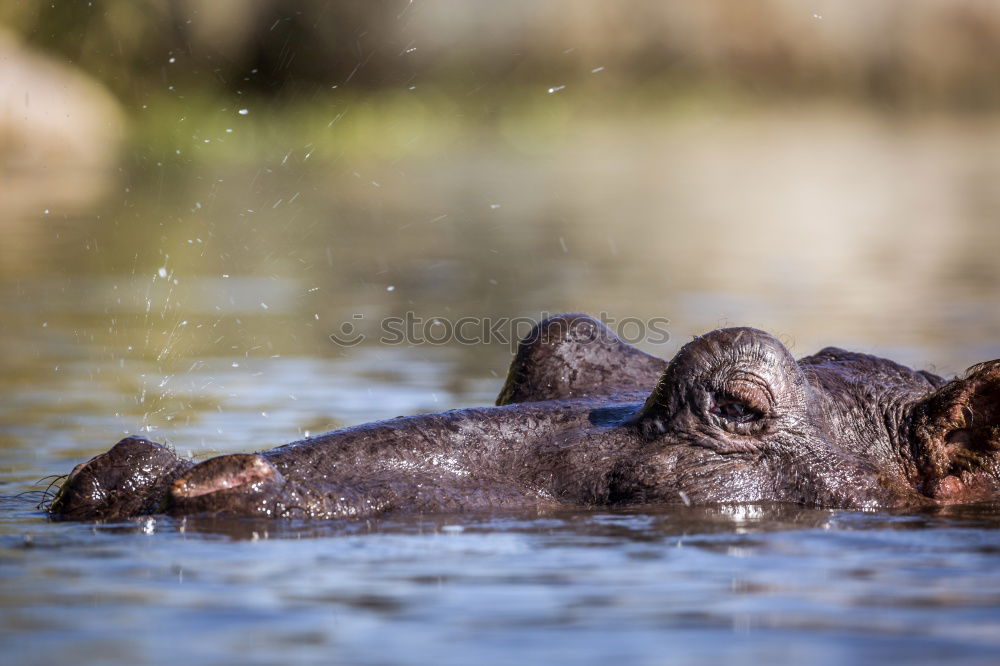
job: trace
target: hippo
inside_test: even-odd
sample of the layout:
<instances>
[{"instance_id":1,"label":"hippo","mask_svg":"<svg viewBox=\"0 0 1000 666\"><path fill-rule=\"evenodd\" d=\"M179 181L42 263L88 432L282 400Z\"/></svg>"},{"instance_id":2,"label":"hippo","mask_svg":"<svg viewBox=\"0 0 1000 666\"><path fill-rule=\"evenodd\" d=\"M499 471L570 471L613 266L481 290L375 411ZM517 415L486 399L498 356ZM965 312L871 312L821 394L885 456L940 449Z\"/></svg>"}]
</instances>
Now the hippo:
<instances>
[{"instance_id":1,"label":"hippo","mask_svg":"<svg viewBox=\"0 0 1000 666\"><path fill-rule=\"evenodd\" d=\"M308 519L362 519L386 514L687 504L780 503L858 510L910 510L1000 498L1000 359L980 364L950 380L878 357L831 347L797 361L776 337L754 328L724 328L695 337L668 362L628 345L593 317L575 313L553 316L537 324L519 344L495 405L396 418L337 430L261 452L223 455L196 463L177 456L171 448L140 437L126 437L108 451L74 468L47 509L57 519L110 520L155 513Z\"/></svg>"}]
</instances>

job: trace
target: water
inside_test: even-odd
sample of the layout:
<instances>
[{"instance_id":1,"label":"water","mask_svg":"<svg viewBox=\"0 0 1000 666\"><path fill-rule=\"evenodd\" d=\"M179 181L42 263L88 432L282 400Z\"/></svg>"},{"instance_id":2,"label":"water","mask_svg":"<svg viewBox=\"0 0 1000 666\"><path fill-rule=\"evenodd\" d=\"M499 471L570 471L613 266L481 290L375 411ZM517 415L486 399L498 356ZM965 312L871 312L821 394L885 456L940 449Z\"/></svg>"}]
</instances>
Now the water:
<instances>
[{"instance_id":1,"label":"water","mask_svg":"<svg viewBox=\"0 0 1000 666\"><path fill-rule=\"evenodd\" d=\"M585 512L543 516L455 516L382 523L320 525L149 519L114 525L42 524L30 514L15 515L1 532L0 575L4 576L2 640L15 663L50 663L67 653L84 662L160 663L199 658L228 663L489 663L622 660L628 663L876 663L890 657L910 663L995 663L999 648L1000 583L994 571L1000 546L996 509L964 510L948 516L884 516L810 510L746 507L617 513Z\"/></svg>"},{"instance_id":2,"label":"water","mask_svg":"<svg viewBox=\"0 0 1000 666\"><path fill-rule=\"evenodd\" d=\"M493 402L509 359L509 342L382 345L377 339L382 318L539 317L541 312L581 310L617 319L667 317L670 340L639 345L667 358L689 337L720 325L750 324L773 331L801 356L831 343L951 374L1000 354L996 122L921 118L893 122L845 110L740 116L709 112L645 125L563 123L552 136L524 136L501 126L496 144L320 164L281 154L252 167L133 158L125 174L75 188L41 181L3 191L5 241L0 250L0 496L41 489L36 483L106 449L125 433L142 432L195 457L266 448L323 430L392 416ZM872 663L890 659L929 663L995 663L1000 656L1000 511L990 505L930 515L864 514L776 507L683 508L536 514L422 516L404 520L310 524L151 518L115 524L52 523L24 497L0 508L0 644L11 663L91 662L162 663L201 658L226 663L499 663L573 660L585 663ZM370 337L357 347L338 346L329 339L346 321Z\"/></svg>"}]
</instances>

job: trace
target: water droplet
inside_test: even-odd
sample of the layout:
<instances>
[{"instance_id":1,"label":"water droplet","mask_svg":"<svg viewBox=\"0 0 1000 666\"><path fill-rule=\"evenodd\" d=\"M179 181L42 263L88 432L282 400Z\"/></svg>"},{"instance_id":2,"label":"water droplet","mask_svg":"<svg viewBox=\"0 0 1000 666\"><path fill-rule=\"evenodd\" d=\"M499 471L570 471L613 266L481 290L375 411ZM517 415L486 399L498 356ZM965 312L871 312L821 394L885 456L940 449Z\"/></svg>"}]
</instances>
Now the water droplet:
<instances>
[{"instance_id":1,"label":"water droplet","mask_svg":"<svg viewBox=\"0 0 1000 666\"><path fill-rule=\"evenodd\" d=\"M564 90L566 86L564 85L561 85L557 86L548 88L547 93L551 94Z\"/></svg>"},{"instance_id":2,"label":"water droplet","mask_svg":"<svg viewBox=\"0 0 1000 666\"><path fill-rule=\"evenodd\" d=\"M247 108L243 108L238 110L238 114L241 115L245 116L249 114L249 110Z\"/></svg>"},{"instance_id":3,"label":"water droplet","mask_svg":"<svg viewBox=\"0 0 1000 666\"><path fill-rule=\"evenodd\" d=\"M391 292L395 290L395 286L394 285L390 285L386 287L386 291L389 292Z\"/></svg>"},{"instance_id":4,"label":"water droplet","mask_svg":"<svg viewBox=\"0 0 1000 666\"><path fill-rule=\"evenodd\" d=\"M167 276L167 272L165 267L160 267L157 272L160 278L164 278Z\"/></svg>"}]
</instances>

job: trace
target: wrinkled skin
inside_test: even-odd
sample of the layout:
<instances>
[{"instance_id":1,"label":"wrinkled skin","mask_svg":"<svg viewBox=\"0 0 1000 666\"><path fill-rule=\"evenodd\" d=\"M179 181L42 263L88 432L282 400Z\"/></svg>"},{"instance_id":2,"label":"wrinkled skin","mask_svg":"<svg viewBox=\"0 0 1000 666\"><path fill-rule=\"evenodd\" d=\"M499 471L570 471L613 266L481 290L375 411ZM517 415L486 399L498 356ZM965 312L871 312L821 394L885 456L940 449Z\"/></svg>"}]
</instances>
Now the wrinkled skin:
<instances>
[{"instance_id":1,"label":"wrinkled skin","mask_svg":"<svg viewBox=\"0 0 1000 666\"><path fill-rule=\"evenodd\" d=\"M72 471L49 509L53 516L75 519L110 519L153 513L313 518L356 518L385 513L677 503L699 504L776 502L859 509L921 507L1000 499L1000 360L981 364L952 381L872 356L828 348L797 362L772 335L750 328L721 329L695 338L668 363L627 345L590 316L570 314L553 317L539 324L521 344L495 406L405 417L338 430L256 454L223 455L197 464L177 457L168 447L132 436Z\"/></svg>"}]
</instances>

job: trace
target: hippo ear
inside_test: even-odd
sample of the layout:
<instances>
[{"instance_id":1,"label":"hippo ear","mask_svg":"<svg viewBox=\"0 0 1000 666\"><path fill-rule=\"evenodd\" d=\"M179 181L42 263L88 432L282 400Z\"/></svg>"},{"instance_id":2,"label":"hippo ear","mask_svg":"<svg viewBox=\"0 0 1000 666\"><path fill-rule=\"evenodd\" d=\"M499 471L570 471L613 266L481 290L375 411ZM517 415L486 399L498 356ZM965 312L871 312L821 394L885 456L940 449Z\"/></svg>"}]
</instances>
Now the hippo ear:
<instances>
[{"instance_id":1,"label":"hippo ear","mask_svg":"<svg viewBox=\"0 0 1000 666\"><path fill-rule=\"evenodd\" d=\"M594 396L628 391L647 392L653 388L667 363L624 342L602 323L588 315L572 313L553 316L538 323L520 343L497 401L498 405L564 398Z\"/></svg>"},{"instance_id":2,"label":"hippo ear","mask_svg":"<svg viewBox=\"0 0 1000 666\"><path fill-rule=\"evenodd\" d=\"M910 419L910 443L914 459L924 480L928 494L946 499L960 491L973 477L1000 473L1000 359L973 366L962 377L949 382L913 407Z\"/></svg>"}]
</instances>

